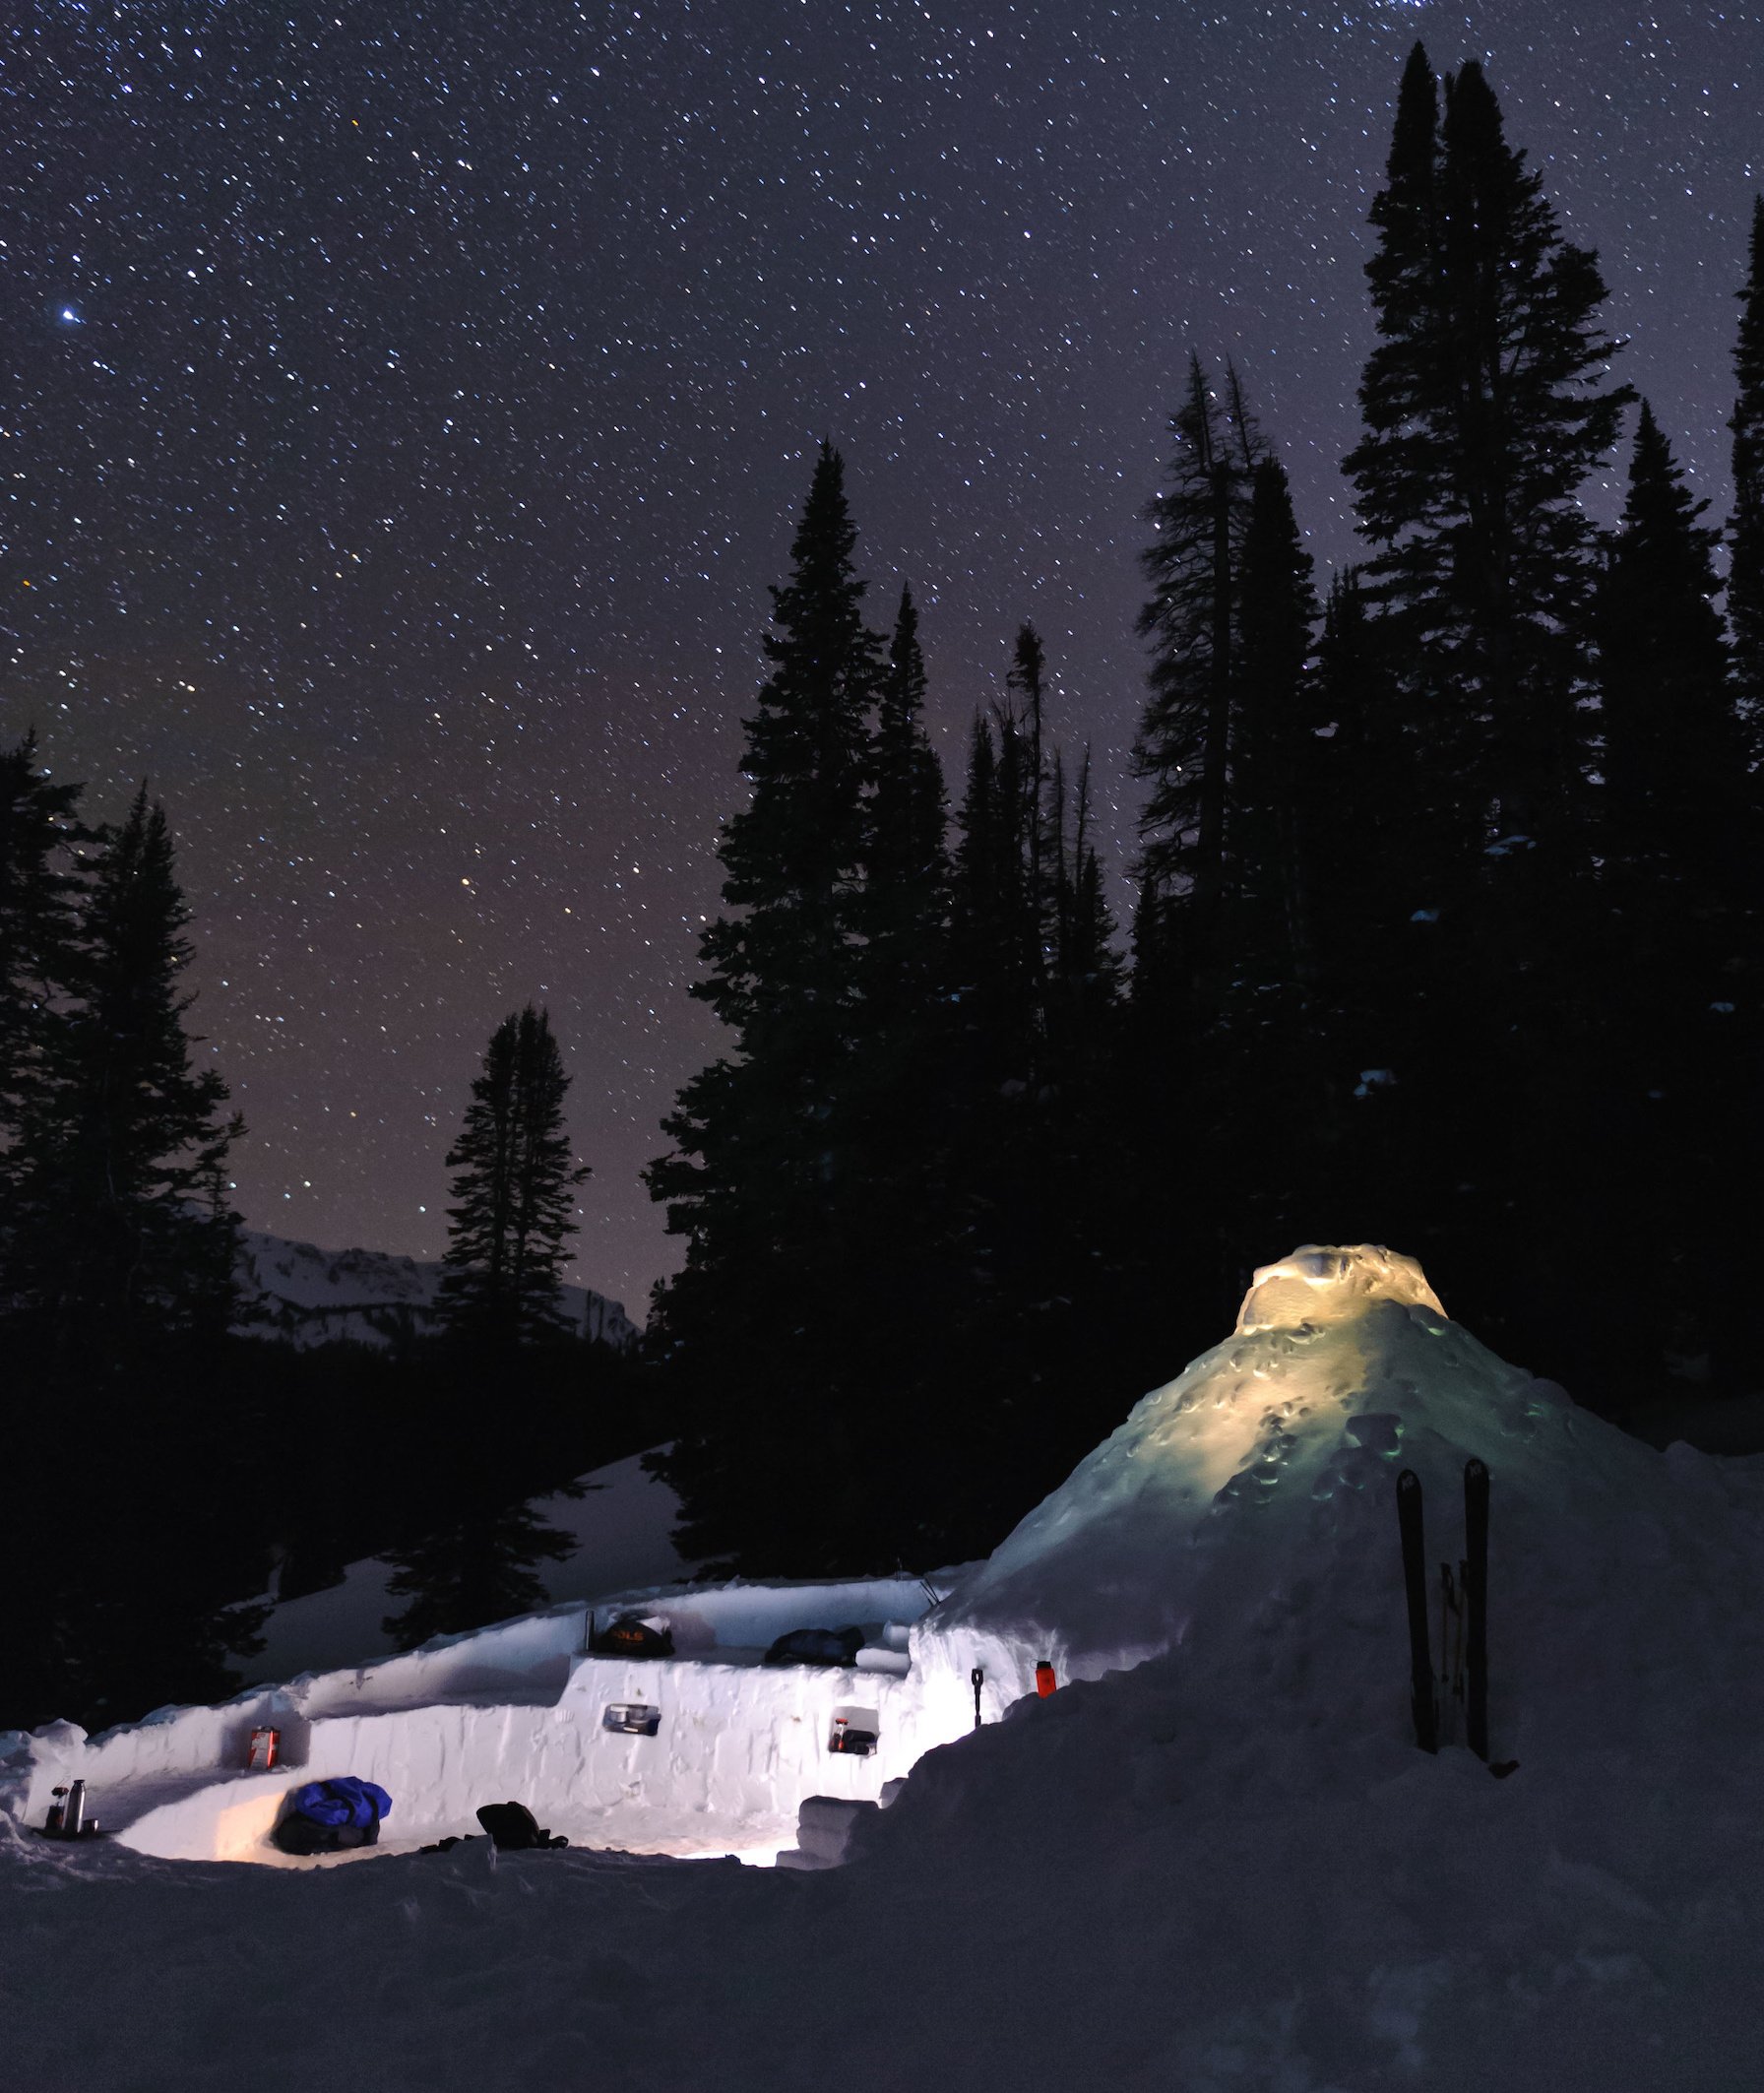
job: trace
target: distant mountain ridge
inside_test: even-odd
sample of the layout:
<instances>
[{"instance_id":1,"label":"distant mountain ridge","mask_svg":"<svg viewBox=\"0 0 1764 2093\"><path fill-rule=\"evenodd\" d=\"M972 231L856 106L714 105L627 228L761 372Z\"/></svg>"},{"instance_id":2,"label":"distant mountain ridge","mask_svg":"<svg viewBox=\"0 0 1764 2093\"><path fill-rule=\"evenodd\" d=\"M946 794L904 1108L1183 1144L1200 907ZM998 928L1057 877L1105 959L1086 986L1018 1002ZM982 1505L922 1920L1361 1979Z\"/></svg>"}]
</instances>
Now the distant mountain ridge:
<instances>
[{"instance_id":1,"label":"distant mountain ridge","mask_svg":"<svg viewBox=\"0 0 1764 2093\"><path fill-rule=\"evenodd\" d=\"M242 1233L238 1279L244 1311L237 1326L240 1332L308 1349L341 1339L384 1347L406 1337L424 1335L437 1327L436 1300L442 1273L441 1264L359 1248L331 1251L246 1228ZM567 1285L562 1289L564 1314L575 1333L624 1351L639 1334L621 1304L585 1288Z\"/></svg>"}]
</instances>

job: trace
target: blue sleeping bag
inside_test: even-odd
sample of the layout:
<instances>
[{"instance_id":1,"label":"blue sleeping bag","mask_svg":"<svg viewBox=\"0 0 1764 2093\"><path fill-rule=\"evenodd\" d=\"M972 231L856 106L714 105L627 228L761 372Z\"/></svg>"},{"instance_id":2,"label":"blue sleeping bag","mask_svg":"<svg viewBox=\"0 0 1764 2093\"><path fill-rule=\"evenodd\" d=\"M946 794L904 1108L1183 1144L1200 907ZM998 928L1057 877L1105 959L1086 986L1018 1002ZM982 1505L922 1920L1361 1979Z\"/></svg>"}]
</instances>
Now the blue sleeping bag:
<instances>
[{"instance_id":1,"label":"blue sleeping bag","mask_svg":"<svg viewBox=\"0 0 1764 2093\"><path fill-rule=\"evenodd\" d=\"M351 1776L310 1783L295 1792L290 1805L295 1811L319 1824L366 1828L389 1814L393 1806L389 1794L376 1784Z\"/></svg>"},{"instance_id":2,"label":"blue sleeping bag","mask_svg":"<svg viewBox=\"0 0 1764 2093\"><path fill-rule=\"evenodd\" d=\"M291 1794L287 1809L271 1834L274 1843L282 1850L292 1854L313 1854L377 1844L380 1822L392 1810L392 1798L378 1785L353 1776L345 1776L306 1784Z\"/></svg>"}]
</instances>

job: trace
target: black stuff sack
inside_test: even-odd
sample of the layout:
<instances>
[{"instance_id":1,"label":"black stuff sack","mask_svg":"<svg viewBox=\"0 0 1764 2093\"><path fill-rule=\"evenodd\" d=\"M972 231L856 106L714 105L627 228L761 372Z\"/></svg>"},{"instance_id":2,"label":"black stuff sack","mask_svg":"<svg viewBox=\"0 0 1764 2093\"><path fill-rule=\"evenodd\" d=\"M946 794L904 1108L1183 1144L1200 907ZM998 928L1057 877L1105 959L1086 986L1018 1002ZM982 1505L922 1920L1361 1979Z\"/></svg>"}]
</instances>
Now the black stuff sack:
<instances>
[{"instance_id":1,"label":"black stuff sack","mask_svg":"<svg viewBox=\"0 0 1764 2093\"><path fill-rule=\"evenodd\" d=\"M592 1637L591 1647L594 1654L614 1655L650 1659L670 1657L673 1653L672 1635L665 1622L636 1615L626 1615L618 1617Z\"/></svg>"},{"instance_id":2,"label":"black stuff sack","mask_svg":"<svg viewBox=\"0 0 1764 2093\"><path fill-rule=\"evenodd\" d=\"M851 1624L838 1629L810 1627L796 1629L780 1636L767 1651L763 1662L770 1666L796 1665L850 1667L864 1642L861 1629Z\"/></svg>"},{"instance_id":3,"label":"black stuff sack","mask_svg":"<svg viewBox=\"0 0 1764 2093\"><path fill-rule=\"evenodd\" d=\"M567 1848L568 1839L539 1827L531 1810L521 1803L512 1801L482 1806L475 1812L478 1821L499 1852Z\"/></svg>"}]
</instances>

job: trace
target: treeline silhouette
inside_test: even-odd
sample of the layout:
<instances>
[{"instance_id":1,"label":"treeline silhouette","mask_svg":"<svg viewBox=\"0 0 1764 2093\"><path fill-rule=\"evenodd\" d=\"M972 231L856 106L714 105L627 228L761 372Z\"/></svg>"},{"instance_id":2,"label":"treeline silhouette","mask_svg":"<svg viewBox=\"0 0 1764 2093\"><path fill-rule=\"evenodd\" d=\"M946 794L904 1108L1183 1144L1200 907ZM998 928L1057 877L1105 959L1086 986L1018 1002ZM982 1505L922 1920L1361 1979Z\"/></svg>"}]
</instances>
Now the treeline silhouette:
<instances>
[{"instance_id":1,"label":"treeline silhouette","mask_svg":"<svg viewBox=\"0 0 1764 2093\"><path fill-rule=\"evenodd\" d=\"M193 998L180 984L191 951L167 818L143 788L121 823L86 826L79 788L50 778L30 735L0 755L0 1364L14 1443L0 1527L0 1729L64 1716L89 1724L137 1717L156 1702L221 1697L236 1683L232 1661L254 1650L273 1564L284 1599L331 1582L350 1559L390 1553L398 1610L385 1625L403 1647L544 1603L537 1567L569 1549L524 1502L662 1436L661 1410L635 1363L572 1333L560 1313L560 1282L580 1180L562 1114L567 1082L544 1011L511 1013L492 1036L453 1152L449 1237L433 1331L386 1347L338 1342L303 1351L252 1335L225 1166L242 1124L223 1116L226 1087L187 1029Z\"/></svg>"},{"instance_id":2,"label":"treeline silhouette","mask_svg":"<svg viewBox=\"0 0 1764 2093\"><path fill-rule=\"evenodd\" d=\"M1621 521L1597 527L1580 496L1617 451L1635 396L1613 379L1596 256L1569 243L1475 63L1441 80L1418 45L1405 71L1367 278L1377 338L1359 388L1364 432L1347 461L1365 554L1319 598L1284 470L1235 374L1190 365L1144 559L1150 685L1135 756L1146 793L1129 971L1117 957L1087 799L1087 763L1048 746L1042 640L1021 629L1007 704L977 718L951 837L911 595L886 635L867 625L840 456L822 446L774 608L742 767L752 793L722 834L725 913L704 933L701 995L729 1027L730 1048L682 1090L650 1182L685 1246L684 1270L657 1292L654 1328L685 1424L659 1467L684 1496L688 1549L752 1574L926 1566L983 1552L1154 1384L1226 1328L1253 1265L1306 1240L1383 1240L1419 1255L1451 1306L1493 1345L1608 1412L1670 1388L1754 1381L1752 1179L1759 1161L1759 876L1764 804L1764 204L1755 211L1741 298L1728 562L1645 403L1634 416Z\"/></svg>"}]
</instances>

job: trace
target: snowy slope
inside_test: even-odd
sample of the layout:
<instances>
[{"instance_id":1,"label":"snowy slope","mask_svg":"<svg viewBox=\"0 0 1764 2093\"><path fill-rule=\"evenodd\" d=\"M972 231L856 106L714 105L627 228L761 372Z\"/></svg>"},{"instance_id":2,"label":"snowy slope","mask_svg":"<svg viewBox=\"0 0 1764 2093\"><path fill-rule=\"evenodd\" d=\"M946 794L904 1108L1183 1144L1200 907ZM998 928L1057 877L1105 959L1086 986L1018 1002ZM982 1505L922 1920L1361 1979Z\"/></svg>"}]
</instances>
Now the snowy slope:
<instances>
[{"instance_id":1,"label":"snowy slope","mask_svg":"<svg viewBox=\"0 0 1764 2093\"><path fill-rule=\"evenodd\" d=\"M1756 2085L1755 2001L1764 1983L1764 1462L1653 1452L1494 1357L1446 1317L1412 1264L1365 1250L1302 1252L1259 1276L1235 1334L1139 1406L1121 1429L910 1634L914 1674L929 1699L967 1687L966 1663L984 1663L987 1726L921 1757L892 1809L859 1820L850 1866L811 1875L589 1853L494 1858L484 1845L288 1874L55 1847L0 1823L7 2021L20 2084L142 2093L159 2087L497 2089L601 2080L715 2093L969 2088L1279 2093L1661 2093ZM1521 1761L1499 1782L1461 1746L1422 1755L1412 1738L1393 1478L1407 1464L1424 1481L1433 1559L1458 1555L1461 1464L1474 1452L1494 1476L1490 1578L1493 1755ZM1045 1700L1009 1697L1040 1655L1082 1680Z\"/></svg>"},{"instance_id":2,"label":"snowy slope","mask_svg":"<svg viewBox=\"0 0 1764 2093\"><path fill-rule=\"evenodd\" d=\"M238 1275L246 1313L239 1326L246 1334L276 1338L305 1348L343 1338L377 1345L433 1328L433 1306L441 1276L441 1265L364 1249L328 1250L245 1229ZM624 1350L638 1334L622 1305L584 1288L563 1288L564 1312L574 1331Z\"/></svg>"}]
</instances>

